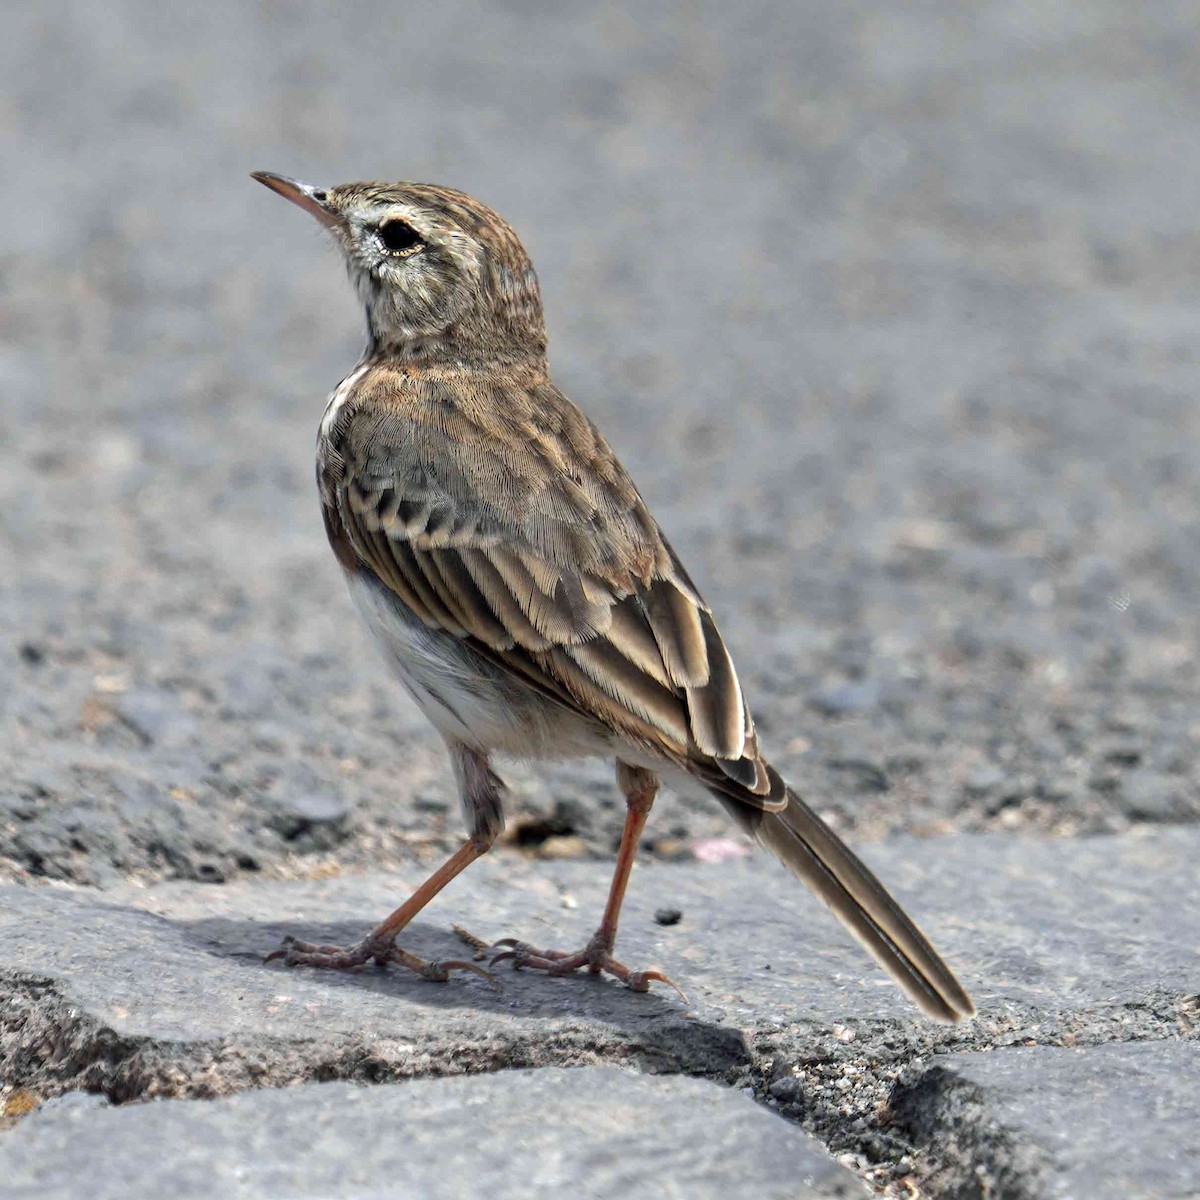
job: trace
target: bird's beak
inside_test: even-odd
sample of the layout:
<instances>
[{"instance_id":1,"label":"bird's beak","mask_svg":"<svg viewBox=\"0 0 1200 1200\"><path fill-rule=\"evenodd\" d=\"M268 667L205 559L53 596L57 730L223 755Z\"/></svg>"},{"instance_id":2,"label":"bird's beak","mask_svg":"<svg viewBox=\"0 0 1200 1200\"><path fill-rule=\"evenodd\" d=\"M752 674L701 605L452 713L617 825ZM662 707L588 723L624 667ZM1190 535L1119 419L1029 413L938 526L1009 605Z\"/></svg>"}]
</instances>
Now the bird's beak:
<instances>
[{"instance_id":1,"label":"bird's beak","mask_svg":"<svg viewBox=\"0 0 1200 1200\"><path fill-rule=\"evenodd\" d=\"M277 193L308 212L330 228L340 228L343 223L341 216L329 206L327 190L269 172L253 172L252 177Z\"/></svg>"}]
</instances>

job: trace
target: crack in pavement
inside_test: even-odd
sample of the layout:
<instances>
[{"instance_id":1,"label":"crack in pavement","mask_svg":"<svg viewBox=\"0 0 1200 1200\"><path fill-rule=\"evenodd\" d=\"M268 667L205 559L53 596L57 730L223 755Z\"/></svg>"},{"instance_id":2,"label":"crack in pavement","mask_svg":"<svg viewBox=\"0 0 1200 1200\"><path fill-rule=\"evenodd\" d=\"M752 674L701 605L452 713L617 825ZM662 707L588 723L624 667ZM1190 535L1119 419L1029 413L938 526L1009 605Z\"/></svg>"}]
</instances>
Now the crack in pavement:
<instances>
[{"instance_id":1,"label":"crack in pavement","mask_svg":"<svg viewBox=\"0 0 1200 1200\"><path fill-rule=\"evenodd\" d=\"M852 1021L822 1028L807 1024L746 1032L688 1021L696 1037L666 1045L661 1034L642 1041L597 1039L590 1030L521 1031L510 1039L486 1037L472 1043L426 1047L416 1056L407 1040L365 1044L350 1037L330 1043L264 1039L192 1042L123 1035L79 1010L50 979L0 975L0 1057L5 1077L44 1098L79 1090L102 1094L115 1105L175 1098L210 1098L304 1083L338 1081L366 1084L516 1069L630 1064L647 1073L700 1076L736 1090L751 1090L756 1100L812 1135L880 1192L905 1178L939 1182L931 1194L949 1194L983 1164L998 1179L1041 1177L1044 1153L1003 1130L987 1129L969 1142L942 1136L924 1109L944 1099L930 1081L951 1071L958 1055L1016 1047L1136 1045L1188 1036L1195 997L1163 993L1110 1008L1047 1014L1032 1009L954 1029L904 1029L893 1022ZM952 1082L961 1106L974 1095L969 1084Z\"/></svg>"},{"instance_id":2,"label":"crack in pavement","mask_svg":"<svg viewBox=\"0 0 1200 1200\"><path fill-rule=\"evenodd\" d=\"M215 1098L254 1088L270 1088L330 1080L378 1083L416 1078L479 1073L515 1068L560 1067L602 1064L632 1066L646 1073L708 1076L719 1080L752 1063L742 1031L686 1021L647 1030L645 1035L602 1037L591 1027L538 1026L500 1033L488 1031L475 1038L457 1031L454 1037L416 1044L411 1037L359 1038L232 1037L191 1041L123 1035L83 1011L49 980L0 973L0 1070L5 1078L45 1098L76 1090L101 1093L116 1104L171 1098Z\"/></svg>"},{"instance_id":3,"label":"crack in pavement","mask_svg":"<svg viewBox=\"0 0 1200 1200\"><path fill-rule=\"evenodd\" d=\"M370 1083L513 1068L617 1064L659 1074L698 1075L746 1092L814 1134L885 1191L903 1178L937 1179L946 1175L938 1139L890 1102L933 1061L947 1067L971 1052L1037 1045L1077 1047L1193 1036L1195 981L1200 958L1188 937L1186 914L1200 887L1190 866L1200 845L1200 830L1172 830L1149 837L1025 844L992 837L904 840L868 848L868 855L899 888L921 894L921 914L976 992L982 1015L967 1027L935 1028L913 1015L818 907L768 862L641 867L621 937L625 954L640 966L657 962L685 981L696 1003L686 1011L669 996L637 995L604 980L505 972L500 994L473 978L436 986L394 969L333 973L267 968L260 960L286 930L342 939L367 926L409 882L382 873L302 883L176 884L98 892L60 887L0 888L0 1068L4 1079L44 1096L78 1088L102 1092L118 1103L183 1096L205 1097L333 1078ZM603 896L604 883L586 863L518 864L487 862L455 884L455 913L485 914L488 935L550 927L550 941L574 945ZM404 942L418 953L438 955L454 942L447 926L416 922ZM666 903L685 914L678 926L658 927L651 914ZM1164 889L1179 902L1164 910Z\"/></svg>"},{"instance_id":4,"label":"crack in pavement","mask_svg":"<svg viewBox=\"0 0 1200 1200\"><path fill-rule=\"evenodd\" d=\"M927 1031L912 1030L899 1037L894 1023L851 1021L818 1031L759 1033L752 1038L754 1066L746 1081L758 1100L805 1128L882 1192L905 1177L920 1181L966 1177L966 1168L956 1173L953 1168L954 1147L945 1145L940 1128L922 1117L921 1098L929 1094L922 1086L928 1071L949 1070L962 1056L1033 1047L1082 1048L1172 1041L1200 1036L1190 1021L1197 997L1163 991L1105 1009L1093 1008L1049 1014L1029 1008L996 1021L982 1016L969 1026ZM928 1194L959 1194L940 1186Z\"/></svg>"}]
</instances>

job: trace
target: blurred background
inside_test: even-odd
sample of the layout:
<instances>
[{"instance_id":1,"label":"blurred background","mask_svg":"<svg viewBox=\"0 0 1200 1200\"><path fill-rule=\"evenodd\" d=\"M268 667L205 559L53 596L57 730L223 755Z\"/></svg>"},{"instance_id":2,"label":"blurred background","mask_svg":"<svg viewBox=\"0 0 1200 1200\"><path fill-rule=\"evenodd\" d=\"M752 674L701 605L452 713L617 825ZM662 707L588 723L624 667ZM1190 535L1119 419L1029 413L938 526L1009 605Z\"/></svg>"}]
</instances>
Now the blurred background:
<instances>
[{"instance_id":1,"label":"blurred background","mask_svg":"<svg viewBox=\"0 0 1200 1200\"><path fill-rule=\"evenodd\" d=\"M320 525L311 458L324 398L357 359L361 319L334 250L313 223L247 178L261 168L329 184L360 178L430 180L472 191L507 217L528 245L543 282L555 379L606 431L719 616L773 757L831 820L863 837L983 827L1068 834L1200 818L1197 692L1200 195L1200 50L1194 6L1185 3L777 4L155 4L9 4L0 18L3 167L0 470L0 858L7 871L102 883L127 875L225 879L241 872L304 874L425 854L460 836L457 806L439 742L385 671L354 616ZM621 815L605 765L505 770L514 790L514 841L531 853L586 856L611 850ZM727 827L718 812L665 799L647 834L652 851L674 857Z\"/></svg>"}]
</instances>

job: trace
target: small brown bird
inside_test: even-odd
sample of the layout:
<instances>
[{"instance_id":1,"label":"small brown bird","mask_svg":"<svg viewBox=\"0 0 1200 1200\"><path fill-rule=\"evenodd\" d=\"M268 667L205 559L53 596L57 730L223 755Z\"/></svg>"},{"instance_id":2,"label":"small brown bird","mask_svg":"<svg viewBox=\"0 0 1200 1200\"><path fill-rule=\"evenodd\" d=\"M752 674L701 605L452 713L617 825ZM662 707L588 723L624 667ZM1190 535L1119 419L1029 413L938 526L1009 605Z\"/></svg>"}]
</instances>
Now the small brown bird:
<instances>
[{"instance_id":1,"label":"small brown bird","mask_svg":"<svg viewBox=\"0 0 1200 1200\"><path fill-rule=\"evenodd\" d=\"M427 962L395 945L397 935L447 883L489 849L503 828L503 784L490 767L493 753L533 758L612 757L628 811L608 901L596 935L577 953L543 950L506 938L502 958L559 976L583 967L612 974L639 992L656 980L675 986L661 971L632 971L613 956L619 913L639 841L661 776L714 793L735 821L812 888L926 1014L950 1022L973 1014L970 997L889 892L763 758L739 680L711 613L604 437L549 378L540 290L533 267L516 234L493 211L459 191L423 184L350 183L325 190L262 171L253 177L310 213L334 233L365 311L369 340L361 361L333 392L320 424L316 474L327 534L358 607L402 682L447 743L469 829L467 841L362 942L346 948L289 941L273 955L292 965L347 969L367 962L400 963L428 979L445 980L452 969L483 971L470 962Z\"/></svg>"}]
</instances>

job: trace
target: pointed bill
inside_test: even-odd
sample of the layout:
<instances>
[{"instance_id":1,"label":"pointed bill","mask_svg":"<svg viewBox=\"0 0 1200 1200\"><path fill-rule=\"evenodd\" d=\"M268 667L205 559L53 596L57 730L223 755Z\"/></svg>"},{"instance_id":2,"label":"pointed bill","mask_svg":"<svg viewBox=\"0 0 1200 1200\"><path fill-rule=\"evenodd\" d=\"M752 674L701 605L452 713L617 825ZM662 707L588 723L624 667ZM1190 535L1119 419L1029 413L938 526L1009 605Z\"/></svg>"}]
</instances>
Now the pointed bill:
<instances>
[{"instance_id":1,"label":"pointed bill","mask_svg":"<svg viewBox=\"0 0 1200 1200\"><path fill-rule=\"evenodd\" d=\"M252 177L277 193L311 214L324 224L332 228L340 227L342 223L341 216L328 206L328 190L293 179L264 171L251 172Z\"/></svg>"}]
</instances>

